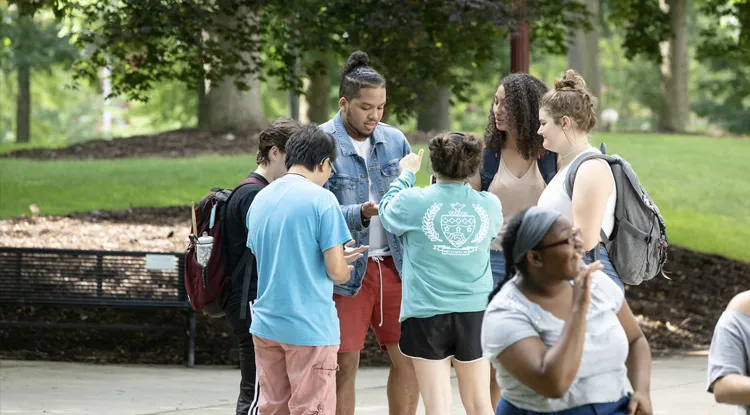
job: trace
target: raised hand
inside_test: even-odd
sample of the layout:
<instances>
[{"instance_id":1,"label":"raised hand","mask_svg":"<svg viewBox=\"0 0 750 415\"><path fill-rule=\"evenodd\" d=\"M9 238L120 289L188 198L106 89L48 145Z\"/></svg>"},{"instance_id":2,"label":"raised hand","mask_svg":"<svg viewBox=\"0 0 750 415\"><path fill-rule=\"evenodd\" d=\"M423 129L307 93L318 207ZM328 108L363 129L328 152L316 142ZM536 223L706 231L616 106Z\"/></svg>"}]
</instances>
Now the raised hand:
<instances>
[{"instance_id":1,"label":"raised hand","mask_svg":"<svg viewBox=\"0 0 750 415\"><path fill-rule=\"evenodd\" d=\"M407 170L413 172L411 173L417 174L421 167L424 150L421 148L417 154L412 153L402 158L399 164L402 171Z\"/></svg>"},{"instance_id":2,"label":"raised hand","mask_svg":"<svg viewBox=\"0 0 750 415\"><path fill-rule=\"evenodd\" d=\"M355 241L351 240L345 245L344 250L344 257L347 263L351 263L362 257L362 252L366 251L370 247L367 245L362 245L358 247L353 247Z\"/></svg>"},{"instance_id":3,"label":"raised hand","mask_svg":"<svg viewBox=\"0 0 750 415\"><path fill-rule=\"evenodd\" d=\"M374 203L376 202L369 201L361 205L361 213L363 218L368 219L369 219L374 216L377 216L379 211L378 204Z\"/></svg>"},{"instance_id":4,"label":"raised hand","mask_svg":"<svg viewBox=\"0 0 750 415\"><path fill-rule=\"evenodd\" d=\"M582 270L574 280L573 295L573 306L584 312L587 310L590 303L591 291L591 280L593 272L604 269L599 260L582 268Z\"/></svg>"}]
</instances>

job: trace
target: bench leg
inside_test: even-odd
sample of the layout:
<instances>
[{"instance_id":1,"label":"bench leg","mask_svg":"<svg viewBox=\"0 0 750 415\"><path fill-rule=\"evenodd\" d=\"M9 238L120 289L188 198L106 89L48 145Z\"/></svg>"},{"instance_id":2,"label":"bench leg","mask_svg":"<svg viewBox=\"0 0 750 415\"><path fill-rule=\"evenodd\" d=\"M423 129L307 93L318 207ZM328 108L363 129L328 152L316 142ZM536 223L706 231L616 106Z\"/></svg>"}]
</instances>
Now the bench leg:
<instances>
[{"instance_id":1,"label":"bench leg","mask_svg":"<svg viewBox=\"0 0 750 415\"><path fill-rule=\"evenodd\" d=\"M187 314L187 332L188 338L186 354L186 359L185 359L187 367L193 367L195 360L195 349L196 327L196 319L195 312L191 310Z\"/></svg>"}]
</instances>

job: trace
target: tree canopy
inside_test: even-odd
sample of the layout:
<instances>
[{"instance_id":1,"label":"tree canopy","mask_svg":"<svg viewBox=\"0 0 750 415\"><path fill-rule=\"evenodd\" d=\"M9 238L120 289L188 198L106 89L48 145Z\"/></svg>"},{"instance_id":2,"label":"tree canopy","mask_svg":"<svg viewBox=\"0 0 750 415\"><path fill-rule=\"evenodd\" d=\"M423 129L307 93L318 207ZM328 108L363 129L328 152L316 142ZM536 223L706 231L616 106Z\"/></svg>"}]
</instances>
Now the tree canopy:
<instances>
[{"instance_id":1,"label":"tree canopy","mask_svg":"<svg viewBox=\"0 0 750 415\"><path fill-rule=\"evenodd\" d=\"M60 26L53 21L38 21L28 16L24 16L0 8L0 47L0 67L6 70L13 70L19 67L27 67L35 69L46 69L55 64L73 61L77 55L77 50L71 43L68 36L59 36Z\"/></svg>"},{"instance_id":2,"label":"tree canopy","mask_svg":"<svg viewBox=\"0 0 750 415\"><path fill-rule=\"evenodd\" d=\"M396 115L414 114L421 93L436 86L450 86L460 100L472 80L471 71L495 59L496 43L506 41L523 16L529 17L535 45L557 52L565 50L566 37L571 29L587 25L585 8L575 0L527 0L525 9L516 9L507 2L487 0L304 0L295 2L293 8L285 0L168 0L154 1L12 0L24 14L32 14L41 9L52 9L58 17L73 18L85 24L75 37L75 43L83 52L75 67L75 77L95 78L98 67L109 66L112 72L112 94L139 100L147 99L149 91L157 81L178 80L193 86L202 76L213 81L232 76L240 89L248 87L241 81L250 75L278 77L285 88L302 91L301 77L311 69L322 68L320 60L307 57L329 54L345 57L355 49L365 50L371 57L372 64L389 80L389 101ZM225 25L229 16L246 24Z\"/></svg>"}]
</instances>

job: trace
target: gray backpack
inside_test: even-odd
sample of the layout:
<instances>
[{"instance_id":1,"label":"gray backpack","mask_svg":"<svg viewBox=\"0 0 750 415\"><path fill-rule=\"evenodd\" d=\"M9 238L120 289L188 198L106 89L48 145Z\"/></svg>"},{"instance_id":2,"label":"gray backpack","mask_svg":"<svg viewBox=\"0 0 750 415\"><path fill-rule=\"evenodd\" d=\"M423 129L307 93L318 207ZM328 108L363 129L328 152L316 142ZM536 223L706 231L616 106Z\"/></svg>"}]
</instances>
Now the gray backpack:
<instances>
[{"instance_id":1,"label":"gray backpack","mask_svg":"<svg viewBox=\"0 0 750 415\"><path fill-rule=\"evenodd\" d=\"M603 159L610 165L616 185L616 200L614 229L608 239L602 230L601 237L605 244L614 267L623 282L630 285L636 285L653 278L660 273L665 276L662 269L667 259L668 242L665 222L658 208L645 191L630 164L619 156L594 153L576 159L569 168L565 184L567 192L571 199L577 170L583 162L593 159ZM598 249L594 249L595 257L598 260ZM602 152L606 151L602 144Z\"/></svg>"}]
</instances>

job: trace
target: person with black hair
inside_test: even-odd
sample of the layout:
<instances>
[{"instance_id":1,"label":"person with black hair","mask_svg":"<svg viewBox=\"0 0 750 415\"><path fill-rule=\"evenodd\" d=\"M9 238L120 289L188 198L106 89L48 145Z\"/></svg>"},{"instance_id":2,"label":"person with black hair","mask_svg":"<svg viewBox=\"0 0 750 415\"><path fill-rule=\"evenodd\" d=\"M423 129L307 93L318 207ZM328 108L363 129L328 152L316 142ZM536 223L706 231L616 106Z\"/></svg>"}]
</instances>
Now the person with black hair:
<instances>
[{"instance_id":1,"label":"person with black hair","mask_svg":"<svg viewBox=\"0 0 750 415\"><path fill-rule=\"evenodd\" d=\"M403 260L401 241L383 228L378 215L378 204L390 184L400 175L399 160L412 151L403 133L397 129L381 122L386 101L386 81L369 63L367 53L355 51L341 70L339 110L335 117L319 127L335 137L338 155L334 163L337 173L332 176L326 186L336 197L339 202L348 226L357 244L368 245L369 249L365 256L356 262L349 281L334 288L334 297L341 328L341 345L339 350L338 403L337 415L353 415L355 407L355 379L368 328L372 327L381 349L387 352L392 363L387 388L390 415L412 415L416 413L418 402L417 384L411 362L398 351L401 329L398 319L401 308L402 286L400 275Z\"/></svg>"},{"instance_id":2,"label":"person with black hair","mask_svg":"<svg viewBox=\"0 0 750 415\"><path fill-rule=\"evenodd\" d=\"M259 413L269 415L315 413L333 415L336 410L336 386L337 352L340 343L339 324L333 299L333 285L344 283L349 279L352 266L348 264L360 258L367 247L349 248L352 238L335 197L322 187L334 171L333 164L337 157L334 138L314 125L308 125L297 130L286 143L286 160L287 174L273 182L258 193L247 215L247 247L256 255L258 275L257 299L252 306L252 322L250 327L256 351L256 362L261 393Z\"/></svg>"},{"instance_id":3,"label":"person with black hair","mask_svg":"<svg viewBox=\"0 0 750 415\"><path fill-rule=\"evenodd\" d=\"M473 177L472 185L478 190L490 191L499 197L503 206L504 223L508 223L513 216L525 208L535 205L546 185L554 176L557 170L557 154L545 150L542 144L543 139L537 132L539 125L539 107L542 97L548 90L544 83L531 75L520 73L513 73L502 78L494 96L487 126L484 133L485 147L483 154L483 164L479 174ZM505 266L503 260L502 249L499 238L493 241L491 258L494 285L505 278Z\"/></svg>"},{"instance_id":4,"label":"person with black hair","mask_svg":"<svg viewBox=\"0 0 750 415\"><path fill-rule=\"evenodd\" d=\"M506 227L502 243L509 280L496 286L490 296L490 302L485 313L481 336L483 353L496 369L498 383L504 391L496 411L496 415L521 415L554 413L568 415L587 414L648 415L653 414L650 397L651 356L648 343L625 299L622 290L602 271L602 265L598 261L588 265L583 262L584 244L581 233L566 216L554 210L535 206L518 213ZM629 394L628 379L634 391Z\"/></svg>"},{"instance_id":5,"label":"person with black hair","mask_svg":"<svg viewBox=\"0 0 750 415\"><path fill-rule=\"evenodd\" d=\"M252 256L246 245L248 233L246 225L247 214L256 195L266 186L286 174L285 151L287 141L294 132L302 126L299 122L286 118L279 118L260 133L256 160L258 168L247 177L253 181L242 183L236 187L227 203L226 216L225 240L227 252L227 267L230 277L227 292L224 299L223 308L239 343L241 380L235 415L257 415L259 394L256 375L255 353L252 336L249 331L252 316L248 313L245 318L241 318L242 307L249 311L249 302L255 300L257 293L257 269L249 257L242 263L243 254ZM243 304L243 296L249 301ZM250 279L245 287L245 278ZM241 270L236 269L241 266Z\"/></svg>"},{"instance_id":6,"label":"person with black hair","mask_svg":"<svg viewBox=\"0 0 750 415\"><path fill-rule=\"evenodd\" d=\"M452 395L450 373L452 363L456 371L462 403L467 415L486 415L492 412L489 383L490 364L482 356L480 333L488 294L492 288L492 276L489 259L491 241L496 238L502 224L502 208L499 199L489 192L477 192L466 183L479 167L483 145L481 139L475 135L451 132L431 138L429 145L431 165L437 182L425 188L413 188L424 150L401 159L402 174L392 184L379 205L381 220L386 230L400 237L404 244L404 263L403 268L404 290L401 314L401 338L398 344L401 352L412 359L427 415L451 414Z\"/></svg>"},{"instance_id":7,"label":"person with black hair","mask_svg":"<svg viewBox=\"0 0 750 415\"><path fill-rule=\"evenodd\" d=\"M512 217L525 208L536 205L540 196L557 171L557 154L545 150L542 144L543 139L537 132L539 125L539 107L542 97L548 90L547 86L540 80L528 74L514 73L502 78L494 96L485 133L485 147L483 155L483 167L473 179L472 184L476 190L488 191L498 196L502 204L504 223L508 224ZM494 286L506 278L504 259L499 237L492 242L490 259ZM490 382L493 407L499 402L501 391L495 381L495 373L492 369Z\"/></svg>"}]
</instances>

